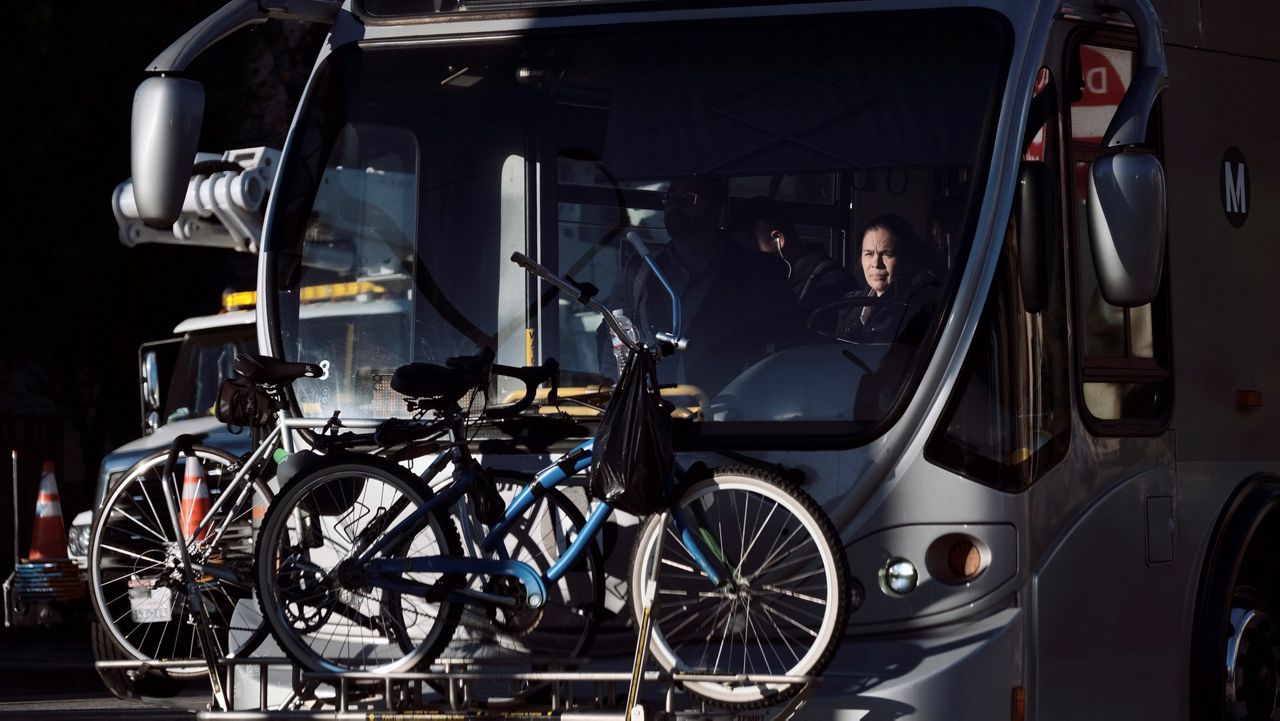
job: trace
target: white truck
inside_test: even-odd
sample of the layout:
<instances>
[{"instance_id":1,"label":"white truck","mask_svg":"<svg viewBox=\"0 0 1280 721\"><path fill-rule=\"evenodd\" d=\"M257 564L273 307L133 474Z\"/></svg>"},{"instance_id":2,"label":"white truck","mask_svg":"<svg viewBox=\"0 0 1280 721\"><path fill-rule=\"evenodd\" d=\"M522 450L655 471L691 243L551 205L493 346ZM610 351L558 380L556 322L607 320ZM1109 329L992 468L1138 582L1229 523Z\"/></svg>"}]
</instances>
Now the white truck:
<instances>
[{"instance_id":1,"label":"white truck","mask_svg":"<svg viewBox=\"0 0 1280 721\"><path fill-rule=\"evenodd\" d=\"M142 435L105 455L100 465L91 508L76 515L68 532L68 555L82 570L87 568L90 535L96 510L102 505L108 493L140 459L168 447L178 435L193 435L201 443L239 456L249 449L248 433L233 433L212 415L220 382L232 374L234 355L257 348L253 291L223 294L221 313L185 319L174 328L175 337L143 344L137 353ZM280 155L275 149L257 147L197 156L179 220L164 230L151 229L137 219L130 180L118 185L111 200L121 243L130 247L147 242L221 248L249 253L257 252L261 231L262 207ZM99 670L106 684L120 696L163 696L178 690L171 675L161 670ZM93 649L97 660L118 660L121 656L104 632L95 625Z\"/></svg>"}]
</instances>

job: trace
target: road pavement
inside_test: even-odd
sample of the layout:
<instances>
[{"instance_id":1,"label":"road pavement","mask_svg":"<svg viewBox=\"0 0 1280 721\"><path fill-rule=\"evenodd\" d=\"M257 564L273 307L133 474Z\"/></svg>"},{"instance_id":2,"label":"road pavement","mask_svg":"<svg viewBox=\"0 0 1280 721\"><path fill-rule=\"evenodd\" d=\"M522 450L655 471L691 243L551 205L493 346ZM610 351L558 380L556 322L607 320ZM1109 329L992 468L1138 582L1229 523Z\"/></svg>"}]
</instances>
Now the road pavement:
<instances>
[{"instance_id":1,"label":"road pavement","mask_svg":"<svg viewBox=\"0 0 1280 721\"><path fill-rule=\"evenodd\" d=\"M124 700L117 698L108 690L94 668L90 640L90 629L87 623L65 623L47 627L28 627L0 630L0 719L37 719L41 721L84 719L132 719L190 721L195 711L208 702L208 690L196 684L184 688L179 696L167 699Z\"/></svg>"}]
</instances>

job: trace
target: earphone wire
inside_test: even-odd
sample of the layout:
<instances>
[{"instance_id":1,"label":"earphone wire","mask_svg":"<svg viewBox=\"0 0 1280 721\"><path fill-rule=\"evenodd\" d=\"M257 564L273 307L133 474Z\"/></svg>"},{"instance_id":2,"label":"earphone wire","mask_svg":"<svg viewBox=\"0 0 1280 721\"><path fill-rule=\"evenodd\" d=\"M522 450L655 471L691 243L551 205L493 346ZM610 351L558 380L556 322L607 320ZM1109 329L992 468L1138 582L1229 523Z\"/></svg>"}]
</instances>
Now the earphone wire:
<instances>
[{"instance_id":1,"label":"earphone wire","mask_svg":"<svg viewBox=\"0 0 1280 721\"><path fill-rule=\"evenodd\" d=\"M792 275L793 269L792 264L784 257L782 250L782 239L775 234L774 241L777 252L781 260L786 264L787 270L787 278L790 279Z\"/></svg>"}]
</instances>

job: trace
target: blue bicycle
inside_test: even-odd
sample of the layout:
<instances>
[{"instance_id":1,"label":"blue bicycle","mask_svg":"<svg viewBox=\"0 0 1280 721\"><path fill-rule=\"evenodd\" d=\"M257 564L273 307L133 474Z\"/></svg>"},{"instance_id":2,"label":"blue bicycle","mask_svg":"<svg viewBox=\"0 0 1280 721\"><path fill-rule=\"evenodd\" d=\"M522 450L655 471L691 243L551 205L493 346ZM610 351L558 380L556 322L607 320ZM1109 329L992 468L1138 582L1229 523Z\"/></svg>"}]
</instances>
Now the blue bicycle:
<instances>
[{"instance_id":1,"label":"blue bicycle","mask_svg":"<svg viewBox=\"0 0 1280 721\"><path fill-rule=\"evenodd\" d=\"M591 467L594 439L584 442L539 472L507 500L494 477L469 454L462 398L488 386L491 373L523 379L527 393L507 414L529 406L537 383L550 381L555 400L554 369L497 367L486 353L440 366L416 364L399 369L391 383L423 417L394 424L397 432L412 435L406 447L440 453L420 477L378 457L324 458L289 481L264 518L256 563L264 615L285 652L306 669L396 671L438 659L467 615L480 615L506 639L507 652L526 655L536 667L571 668L586 656L600 613L603 576L597 535L615 508L597 499L586 516L557 487ZM684 683L687 689L724 707L747 708L775 704L800 690L794 679L816 676L825 667L844 632L848 566L829 520L811 498L772 473L745 467L729 467L653 480L663 488L665 508L643 522L630 562L630 595L643 645L666 671L700 674ZM512 261L596 310L635 354L652 352L629 338L588 291L516 253ZM682 348L678 326L657 340L666 354ZM432 491L432 485L447 466L452 468L452 480ZM679 300L673 291L673 318L679 319Z\"/></svg>"}]
</instances>

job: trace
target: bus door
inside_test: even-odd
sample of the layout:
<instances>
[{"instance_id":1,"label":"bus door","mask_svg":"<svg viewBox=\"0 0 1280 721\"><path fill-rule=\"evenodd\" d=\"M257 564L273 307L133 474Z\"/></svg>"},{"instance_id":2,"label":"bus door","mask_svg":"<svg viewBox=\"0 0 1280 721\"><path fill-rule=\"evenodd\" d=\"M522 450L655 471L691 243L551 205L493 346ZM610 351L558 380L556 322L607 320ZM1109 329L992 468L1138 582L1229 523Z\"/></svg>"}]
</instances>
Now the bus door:
<instances>
[{"instance_id":1,"label":"bus door","mask_svg":"<svg viewBox=\"0 0 1280 721\"><path fill-rule=\"evenodd\" d=\"M1029 492L1028 551L1033 577L1032 715L1042 719L1080 719L1101 706L1131 717L1176 718L1182 698L1169 688L1181 680L1179 572L1174 552L1176 504L1173 430L1168 426L1173 402L1166 276L1158 298L1148 305L1127 308L1109 304L1098 288L1088 225L1089 175L1093 161L1112 151L1101 147L1102 138L1132 77L1135 56L1132 36L1077 31L1067 38L1063 61L1054 74L1061 82L1059 87L1062 207L1074 367L1071 373L1075 414L1070 452L1061 472L1047 477ZM1147 146L1123 151L1160 154L1159 112L1154 113Z\"/></svg>"}]
</instances>

